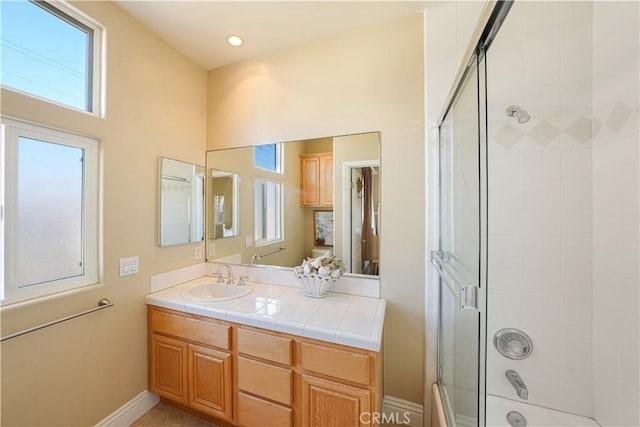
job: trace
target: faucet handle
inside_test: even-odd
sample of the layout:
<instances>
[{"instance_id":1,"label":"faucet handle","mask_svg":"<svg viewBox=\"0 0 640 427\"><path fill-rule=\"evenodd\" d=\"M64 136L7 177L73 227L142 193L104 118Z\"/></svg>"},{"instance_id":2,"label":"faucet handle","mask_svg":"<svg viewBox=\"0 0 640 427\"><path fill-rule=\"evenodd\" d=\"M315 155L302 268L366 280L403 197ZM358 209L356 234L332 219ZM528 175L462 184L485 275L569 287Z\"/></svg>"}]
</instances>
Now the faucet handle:
<instances>
[{"instance_id":1,"label":"faucet handle","mask_svg":"<svg viewBox=\"0 0 640 427\"><path fill-rule=\"evenodd\" d=\"M212 274L212 277L216 277L217 279L216 283L224 283L224 280L221 272L218 271L218 272Z\"/></svg>"},{"instance_id":2,"label":"faucet handle","mask_svg":"<svg viewBox=\"0 0 640 427\"><path fill-rule=\"evenodd\" d=\"M241 275L240 274L238 281L237 286L246 286L245 279L249 279L249 276Z\"/></svg>"}]
</instances>

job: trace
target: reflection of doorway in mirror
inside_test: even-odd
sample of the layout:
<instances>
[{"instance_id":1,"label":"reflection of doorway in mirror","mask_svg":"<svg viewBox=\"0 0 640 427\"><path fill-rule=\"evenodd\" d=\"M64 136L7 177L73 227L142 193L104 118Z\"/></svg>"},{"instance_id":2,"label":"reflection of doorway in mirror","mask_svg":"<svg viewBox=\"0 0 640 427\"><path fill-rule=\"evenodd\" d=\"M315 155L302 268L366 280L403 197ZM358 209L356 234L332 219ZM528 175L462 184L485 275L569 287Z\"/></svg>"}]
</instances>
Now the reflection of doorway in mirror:
<instances>
[{"instance_id":1,"label":"reflection of doorway in mirror","mask_svg":"<svg viewBox=\"0 0 640 427\"><path fill-rule=\"evenodd\" d=\"M349 272L357 274L378 275L378 242L379 176L379 161L358 161L345 165L347 169L345 176L349 177L348 188L349 199L344 208L344 218L350 219L344 223L345 229L344 256Z\"/></svg>"},{"instance_id":2,"label":"reflection of doorway in mirror","mask_svg":"<svg viewBox=\"0 0 640 427\"><path fill-rule=\"evenodd\" d=\"M363 184L362 173L362 168L353 168L351 171L351 184L352 182L351 200L351 272L359 275L362 271L362 227L363 207L362 188Z\"/></svg>"}]
</instances>

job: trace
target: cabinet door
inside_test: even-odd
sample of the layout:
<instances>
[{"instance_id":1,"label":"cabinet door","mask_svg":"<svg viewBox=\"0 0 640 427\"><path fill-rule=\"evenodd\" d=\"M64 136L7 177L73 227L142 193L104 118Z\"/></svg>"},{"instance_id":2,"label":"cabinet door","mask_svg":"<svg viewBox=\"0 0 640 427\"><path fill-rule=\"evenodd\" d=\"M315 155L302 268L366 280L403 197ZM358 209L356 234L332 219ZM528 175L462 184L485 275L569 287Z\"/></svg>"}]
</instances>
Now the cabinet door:
<instances>
[{"instance_id":1,"label":"cabinet door","mask_svg":"<svg viewBox=\"0 0 640 427\"><path fill-rule=\"evenodd\" d=\"M318 157L301 157L301 169L302 167L301 176L301 202L302 206L318 206L320 203L320 162Z\"/></svg>"},{"instance_id":2,"label":"cabinet door","mask_svg":"<svg viewBox=\"0 0 640 427\"><path fill-rule=\"evenodd\" d=\"M329 427L341 427L362 426L366 425L361 420L361 414L365 413L369 415L362 417L363 421L370 421L371 404L370 406L371 395L370 391L302 374L302 424L306 426Z\"/></svg>"},{"instance_id":3,"label":"cabinet door","mask_svg":"<svg viewBox=\"0 0 640 427\"><path fill-rule=\"evenodd\" d=\"M334 180L333 163L333 156L322 156L320 159L320 204L324 206L332 206L334 202L333 197L333 184Z\"/></svg>"},{"instance_id":4,"label":"cabinet door","mask_svg":"<svg viewBox=\"0 0 640 427\"><path fill-rule=\"evenodd\" d=\"M232 421L232 412L231 399L232 395L231 376L231 354L189 344L188 349L189 399L189 406L202 412L226 420Z\"/></svg>"},{"instance_id":5,"label":"cabinet door","mask_svg":"<svg viewBox=\"0 0 640 427\"><path fill-rule=\"evenodd\" d=\"M187 344L180 341L159 335L153 334L151 338L150 383L150 390L161 396L180 403L186 404L188 386L186 374L187 370Z\"/></svg>"}]
</instances>

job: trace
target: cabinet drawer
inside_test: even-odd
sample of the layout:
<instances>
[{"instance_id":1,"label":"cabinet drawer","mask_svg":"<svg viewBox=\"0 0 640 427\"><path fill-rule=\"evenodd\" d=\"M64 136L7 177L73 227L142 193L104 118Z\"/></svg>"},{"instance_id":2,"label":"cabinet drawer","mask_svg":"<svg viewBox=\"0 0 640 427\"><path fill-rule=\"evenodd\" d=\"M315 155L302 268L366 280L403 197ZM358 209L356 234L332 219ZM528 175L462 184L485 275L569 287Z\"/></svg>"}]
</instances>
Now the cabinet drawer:
<instances>
[{"instance_id":1,"label":"cabinet drawer","mask_svg":"<svg viewBox=\"0 0 640 427\"><path fill-rule=\"evenodd\" d=\"M238 421L241 426L250 427L292 427L292 409L281 406L240 392L238 402L239 408Z\"/></svg>"},{"instance_id":2,"label":"cabinet drawer","mask_svg":"<svg viewBox=\"0 0 640 427\"><path fill-rule=\"evenodd\" d=\"M343 350L306 343L301 343L300 347L301 351L300 354L301 365L304 370L318 373L349 381L360 384L367 385L371 384L371 357L366 354L352 352L347 350Z\"/></svg>"},{"instance_id":3,"label":"cabinet drawer","mask_svg":"<svg viewBox=\"0 0 640 427\"><path fill-rule=\"evenodd\" d=\"M291 405L292 401L292 370L274 366L241 357L238 357L238 388L243 391L257 395L287 405Z\"/></svg>"},{"instance_id":4,"label":"cabinet drawer","mask_svg":"<svg viewBox=\"0 0 640 427\"><path fill-rule=\"evenodd\" d=\"M287 365L291 365L292 359L292 341L291 339L238 328L238 351L240 353Z\"/></svg>"},{"instance_id":5,"label":"cabinet drawer","mask_svg":"<svg viewBox=\"0 0 640 427\"><path fill-rule=\"evenodd\" d=\"M197 342L228 350L230 349L230 341L231 327L226 325L216 323L197 318L187 316L176 313L161 311L152 308L151 313L151 327L153 331L165 334L179 337L183 339Z\"/></svg>"}]
</instances>

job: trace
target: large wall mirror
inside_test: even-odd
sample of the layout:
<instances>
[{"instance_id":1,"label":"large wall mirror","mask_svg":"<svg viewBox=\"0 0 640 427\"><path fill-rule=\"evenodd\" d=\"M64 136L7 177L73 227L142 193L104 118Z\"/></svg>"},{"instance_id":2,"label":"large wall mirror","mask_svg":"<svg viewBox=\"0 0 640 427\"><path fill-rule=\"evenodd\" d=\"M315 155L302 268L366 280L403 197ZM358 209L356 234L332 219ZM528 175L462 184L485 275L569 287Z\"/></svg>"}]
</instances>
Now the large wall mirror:
<instances>
[{"instance_id":1,"label":"large wall mirror","mask_svg":"<svg viewBox=\"0 0 640 427\"><path fill-rule=\"evenodd\" d=\"M378 132L211 151L207 152L206 164L207 172L206 213L207 259L264 266L294 267L308 257L317 257L331 250L345 261L348 273L377 276L379 272L380 232L380 140ZM220 177L225 177L225 194Z\"/></svg>"},{"instance_id":2,"label":"large wall mirror","mask_svg":"<svg viewBox=\"0 0 640 427\"><path fill-rule=\"evenodd\" d=\"M158 240L160 246L168 246L204 241L204 205L205 167L164 157L159 159L159 236Z\"/></svg>"}]
</instances>

